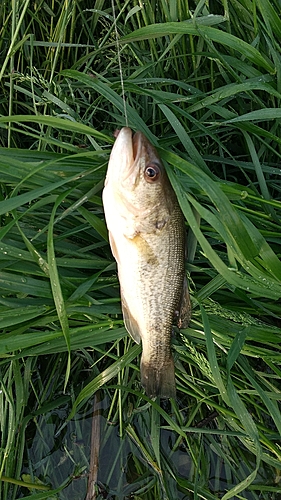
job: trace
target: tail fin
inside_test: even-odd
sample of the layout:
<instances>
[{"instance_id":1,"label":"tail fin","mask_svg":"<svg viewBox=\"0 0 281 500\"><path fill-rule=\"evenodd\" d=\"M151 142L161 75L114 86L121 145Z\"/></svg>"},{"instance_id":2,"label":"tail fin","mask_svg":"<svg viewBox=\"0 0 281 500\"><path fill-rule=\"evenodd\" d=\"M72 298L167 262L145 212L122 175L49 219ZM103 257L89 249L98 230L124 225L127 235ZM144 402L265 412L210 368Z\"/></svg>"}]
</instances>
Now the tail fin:
<instances>
[{"instance_id":1,"label":"tail fin","mask_svg":"<svg viewBox=\"0 0 281 500\"><path fill-rule=\"evenodd\" d=\"M141 360L141 382L145 390L147 395L152 398L158 396L162 398L176 398L176 393L175 378L173 357L171 356L169 360L160 367L155 365L155 360L154 363Z\"/></svg>"}]
</instances>

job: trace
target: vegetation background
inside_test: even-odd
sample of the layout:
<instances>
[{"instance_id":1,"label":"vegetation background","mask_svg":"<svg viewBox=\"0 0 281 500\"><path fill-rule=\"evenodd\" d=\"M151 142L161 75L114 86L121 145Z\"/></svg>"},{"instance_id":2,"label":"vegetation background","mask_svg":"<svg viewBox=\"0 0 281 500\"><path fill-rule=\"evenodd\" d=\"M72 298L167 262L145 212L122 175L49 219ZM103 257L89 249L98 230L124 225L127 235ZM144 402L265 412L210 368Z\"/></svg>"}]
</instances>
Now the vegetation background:
<instances>
[{"instance_id":1,"label":"vegetation background","mask_svg":"<svg viewBox=\"0 0 281 500\"><path fill-rule=\"evenodd\" d=\"M5 0L0 4L0 220L0 430L0 499L64 499L231 499L279 499L281 494L281 417L280 413L281 339L280 303L281 291L280 243L281 239L281 131L281 5L279 0L150 0L144 1L65 0ZM115 129L125 125L123 91L125 95L129 127L142 130L158 148L187 220L189 253L187 267L193 306L191 326L173 336L173 349L176 362L177 401L149 401L139 383L139 347L128 338L123 326L116 269L108 244L101 200L101 192ZM124 84L121 88L113 7L115 12Z\"/></svg>"}]
</instances>

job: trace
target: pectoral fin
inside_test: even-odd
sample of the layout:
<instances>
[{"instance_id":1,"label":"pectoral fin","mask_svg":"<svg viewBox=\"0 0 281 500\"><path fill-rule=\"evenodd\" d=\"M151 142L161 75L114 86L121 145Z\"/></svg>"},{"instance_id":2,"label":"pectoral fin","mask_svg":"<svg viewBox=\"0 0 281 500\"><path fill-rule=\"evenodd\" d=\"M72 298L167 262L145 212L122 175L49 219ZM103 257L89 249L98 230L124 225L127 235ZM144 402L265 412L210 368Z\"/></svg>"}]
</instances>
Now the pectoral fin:
<instances>
[{"instance_id":1,"label":"pectoral fin","mask_svg":"<svg viewBox=\"0 0 281 500\"><path fill-rule=\"evenodd\" d=\"M181 297L179 310L178 325L179 328L187 328L191 317L191 306L190 297L188 289L187 281L186 276L184 279L182 293Z\"/></svg>"},{"instance_id":2,"label":"pectoral fin","mask_svg":"<svg viewBox=\"0 0 281 500\"><path fill-rule=\"evenodd\" d=\"M132 315L129 309L126 301L123 295L121 289L121 301L123 316L125 326L128 332L135 342L139 344L141 340L140 332L138 324L134 317Z\"/></svg>"}]
</instances>

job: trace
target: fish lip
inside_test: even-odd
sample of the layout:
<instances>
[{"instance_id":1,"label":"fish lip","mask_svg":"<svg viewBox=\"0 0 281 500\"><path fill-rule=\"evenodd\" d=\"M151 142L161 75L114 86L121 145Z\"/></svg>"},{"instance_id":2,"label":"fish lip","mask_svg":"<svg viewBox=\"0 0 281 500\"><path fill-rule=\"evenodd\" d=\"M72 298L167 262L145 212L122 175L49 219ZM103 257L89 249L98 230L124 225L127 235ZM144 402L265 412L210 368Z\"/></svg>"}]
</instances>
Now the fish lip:
<instances>
[{"instance_id":1,"label":"fish lip","mask_svg":"<svg viewBox=\"0 0 281 500\"><path fill-rule=\"evenodd\" d=\"M139 157L140 157L143 143L144 143L145 137L140 131L138 131L134 133L132 137L132 146L134 162L138 161Z\"/></svg>"},{"instance_id":2,"label":"fish lip","mask_svg":"<svg viewBox=\"0 0 281 500\"><path fill-rule=\"evenodd\" d=\"M121 182L124 176L124 174L128 169L134 162L132 144L132 131L129 127L124 127L120 130L116 130L114 134L116 138L115 142L112 149L108 165L108 172L112 181L117 182Z\"/></svg>"},{"instance_id":3,"label":"fish lip","mask_svg":"<svg viewBox=\"0 0 281 500\"><path fill-rule=\"evenodd\" d=\"M119 141L120 143L123 138L123 136L127 136L130 135L131 143L131 145L133 149L133 158L134 160L139 156L141 143L139 139L142 139L143 134L139 131L138 131L134 133L133 132L129 127L124 127L120 129L116 129L113 134L116 140L115 143L117 143L117 140L119 136ZM128 141L128 136L127 139Z\"/></svg>"},{"instance_id":4,"label":"fish lip","mask_svg":"<svg viewBox=\"0 0 281 500\"><path fill-rule=\"evenodd\" d=\"M116 148L116 153L119 158L121 157L122 171L121 185L127 189L133 190L138 182L139 172L141 165L138 165L140 159L143 155L143 147L145 144L146 139L142 132L138 131L134 133L129 127L124 127L120 130L115 132L116 142L115 140ZM123 154L126 150L126 155Z\"/></svg>"}]
</instances>

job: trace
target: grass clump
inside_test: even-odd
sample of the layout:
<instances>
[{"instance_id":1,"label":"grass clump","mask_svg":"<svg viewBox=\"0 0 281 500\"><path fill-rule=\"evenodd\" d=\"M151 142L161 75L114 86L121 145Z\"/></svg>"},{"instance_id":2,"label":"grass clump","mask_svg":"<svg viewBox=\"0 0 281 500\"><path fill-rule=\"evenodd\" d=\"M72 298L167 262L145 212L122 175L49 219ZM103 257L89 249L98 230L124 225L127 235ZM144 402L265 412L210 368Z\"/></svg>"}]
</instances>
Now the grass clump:
<instances>
[{"instance_id":1,"label":"grass clump","mask_svg":"<svg viewBox=\"0 0 281 500\"><path fill-rule=\"evenodd\" d=\"M276 0L192 2L181 1L114 2L129 126L142 131L158 148L184 213L189 230L187 270L194 309L189 329L174 333L173 348L176 362L177 402L152 402L144 395L139 382L139 348L128 339L122 322L116 267L109 250L101 200L101 192L114 131L125 123L112 5L111 1L35 2L25 1L1 5L0 193L0 329L0 359L1 498L86 498L88 477L99 457L99 473L93 480L92 498L214 498L278 499L280 495L280 379L281 341L280 304L281 290L280 237L281 204L280 161L280 4ZM89 440L93 424L96 444Z\"/></svg>"}]
</instances>

